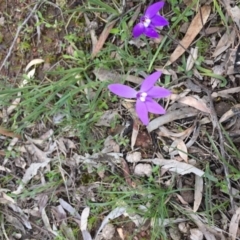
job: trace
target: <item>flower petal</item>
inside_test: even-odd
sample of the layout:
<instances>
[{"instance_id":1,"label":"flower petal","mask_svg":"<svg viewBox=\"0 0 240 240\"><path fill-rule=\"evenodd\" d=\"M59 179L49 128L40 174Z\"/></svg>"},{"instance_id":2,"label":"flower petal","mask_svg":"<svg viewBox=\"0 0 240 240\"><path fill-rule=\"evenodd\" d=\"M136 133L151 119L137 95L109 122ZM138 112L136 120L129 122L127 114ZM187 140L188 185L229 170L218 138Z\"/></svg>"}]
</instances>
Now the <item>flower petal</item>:
<instances>
[{"instance_id":1,"label":"flower petal","mask_svg":"<svg viewBox=\"0 0 240 240\"><path fill-rule=\"evenodd\" d=\"M134 38L138 37L145 32L145 28L143 24L144 23L137 23L139 24L135 25L135 27L134 27L132 32L134 37L136 37Z\"/></svg>"},{"instance_id":2,"label":"flower petal","mask_svg":"<svg viewBox=\"0 0 240 240\"><path fill-rule=\"evenodd\" d=\"M159 15L155 15L151 20L151 23L152 25L157 27L158 26L164 26L169 25L169 24L168 20L163 17Z\"/></svg>"},{"instance_id":3,"label":"flower petal","mask_svg":"<svg viewBox=\"0 0 240 240\"><path fill-rule=\"evenodd\" d=\"M147 77L146 78L142 83L140 90L142 92L147 92L153 87L155 83L161 75L161 73L162 72L158 71L153 73Z\"/></svg>"},{"instance_id":4,"label":"flower petal","mask_svg":"<svg viewBox=\"0 0 240 240\"><path fill-rule=\"evenodd\" d=\"M146 10L145 15L146 17L151 18L158 13L160 9L164 6L164 1L159 1L161 2L158 2L149 6Z\"/></svg>"},{"instance_id":5,"label":"flower petal","mask_svg":"<svg viewBox=\"0 0 240 240\"><path fill-rule=\"evenodd\" d=\"M137 91L130 87L122 84L110 84L108 87L109 90L113 93L121 97L128 98L136 98L137 92Z\"/></svg>"},{"instance_id":6,"label":"flower petal","mask_svg":"<svg viewBox=\"0 0 240 240\"><path fill-rule=\"evenodd\" d=\"M152 113L157 114L165 114L166 112L166 110L160 105L155 101L152 99L150 98L149 97L145 103L147 107L147 110Z\"/></svg>"},{"instance_id":7,"label":"flower petal","mask_svg":"<svg viewBox=\"0 0 240 240\"><path fill-rule=\"evenodd\" d=\"M149 121L148 114L148 112L146 104L138 99L136 103L136 111L139 118L142 122L144 125L148 125Z\"/></svg>"},{"instance_id":8,"label":"flower petal","mask_svg":"<svg viewBox=\"0 0 240 240\"><path fill-rule=\"evenodd\" d=\"M167 89L161 87L155 86L153 86L147 93L149 97L156 98L163 98L169 96L171 93L171 91Z\"/></svg>"},{"instance_id":9,"label":"flower petal","mask_svg":"<svg viewBox=\"0 0 240 240\"><path fill-rule=\"evenodd\" d=\"M154 38L158 38L159 36L159 35L154 28L150 27L146 28L145 29L144 33L147 37Z\"/></svg>"}]
</instances>

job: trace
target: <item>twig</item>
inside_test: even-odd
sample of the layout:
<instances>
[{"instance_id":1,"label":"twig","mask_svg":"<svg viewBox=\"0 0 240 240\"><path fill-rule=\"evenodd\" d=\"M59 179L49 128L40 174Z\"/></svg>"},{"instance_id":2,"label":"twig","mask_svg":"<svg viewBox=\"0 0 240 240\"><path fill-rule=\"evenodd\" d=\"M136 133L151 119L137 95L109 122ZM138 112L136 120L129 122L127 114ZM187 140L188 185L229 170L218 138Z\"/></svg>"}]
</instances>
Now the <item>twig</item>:
<instances>
[{"instance_id":1,"label":"twig","mask_svg":"<svg viewBox=\"0 0 240 240\"><path fill-rule=\"evenodd\" d=\"M40 0L35 4L34 8L33 8L28 16L24 21L18 28L13 41L8 51L7 55L3 61L0 67L0 72L5 65L8 59L11 55L13 48L15 44L22 29L26 24L32 16L38 7L44 3L45 1L46 0L42 1Z\"/></svg>"},{"instance_id":2,"label":"twig","mask_svg":"<svg viewBox=\"0 0 240 240\"><path fill-rule=\"evenodd\" d=\"M217 116L212 99L210 90L206 87L194 79L190 79L193 80L195 84L196 84L207 94L209 101L210 105L211 115L210 116L212 121L213 127L213 133L215 129L217 129L219 136L219 140L220 152L223 159L225 159L224 139L222 132L221 127L218 120ZM233 196L231 184L229 176L229 170L227 165L223 163L224 171L228 189L229 193L231 207L233 211L234 212L235 212L236 206Z\"/></svg>"}]
</instances>

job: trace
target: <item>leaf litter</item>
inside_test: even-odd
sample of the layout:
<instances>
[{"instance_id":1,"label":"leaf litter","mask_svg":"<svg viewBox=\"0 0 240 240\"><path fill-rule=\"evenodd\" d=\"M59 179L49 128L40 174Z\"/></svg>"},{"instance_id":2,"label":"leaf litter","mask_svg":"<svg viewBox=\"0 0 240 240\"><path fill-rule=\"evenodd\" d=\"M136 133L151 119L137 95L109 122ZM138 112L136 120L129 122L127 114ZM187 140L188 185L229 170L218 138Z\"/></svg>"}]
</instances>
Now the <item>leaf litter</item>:
<instances>
[{"instance_id":1,"label":"leaf litter","mask_svg":"<svg viewBox=\"0 0 240 240\"><path fill-rule=\"evenodd\" d=\"M75 228L80 230L84 240L94 239L101 235L104 240L110 235L114 240L117 236L123 239L127 237L124 227L118 225L113 221L125 217L134 223L134 229L140 229L142 235L146 234L141 228L146 219L139 215L130 213L127 202L120 202L119 206L100 213L99 219L104 220L93 230L91 223L93 215L86 199L90 199L93 203L102 202L95 190L100 187L97 180L106 181L111 175L122 174L126 185L120 190L137 189L139 182L148 179L156 184L161 183L161 188L170 186L181 193L182 189L175 189L175 178L185 182L190 176L195 180L189 185L194 192L194 200L191 204L179 194L170 194L165 203L180 204L182 208L182 212L172 218L157 219L159 227L168 226L167 233L170 239L182 239L183 235L193 239L225 239L226 235L233 239L238 239L239 208L224 211L228 216L224 224L216 220L226 233L212 224L208 225L207 217L201 214L204 210L206 176L206 165L210 163L211 170L210 174L217 174L215 162L219 161L219 157L213 153L206 135L207 131L215 141L219 141L219 136L214 130L216 123L212 117L213 109L210 104L210 99L203 93L202 89L188 78L182 85L184 89L177 93L179 86L171 84L172 96L164 102L167 109L167 114L159 117L153 115L146 131L139 121L134 108L134 103L130 101L121 101L121 106L129 113L132 120L132 129L124 137L130 141L126 144L110 134L106 134L102 151L79 154L78 149L81 144L75 137L57 137L55 130L45 131L46 135L38 134L39 138L27 135L22 137L13 131L3 128L0 134L9 142L1 147L5 154L11 152L11 156L7 154L1 163L0 170L3 174L10 173L17 176L18 182L9 182L6 189L1 189L0 201L11 210L17 213L21 220L18 225L14 215L5 219L14 225L22 234L26 234L26 229L35 228L31 218L40 214L42 221L42 226L45 230L44 234L58 236L59 228L67 239L76 239L71 220L75 221ZM214 102L224 97L231 104L231 108L216 120L228 128L233 131L238 132L238 95L239 89L235 75L225 90L221 90L219 79L213 77L208 79L198 68L199 49L194 45L197 35L201 34L202 28L212 22L207 22L209 18L211 9L210 5L203 5L198 11L182 40L170 57L171 68L163 70L177 83L182 82L178 77L179 73L174 66L189 47L195 47L188 55L186 70L194 72L194 76L198 76L212 90L211 95ZM214 74L224 75L226 69L223 63L227 49L234 45L236 34L232 28L230 34L226 32L212 40L218 45L212 46L211 55L213 59L211 69ZM36 204L36 200L39 194L35 192L36 197L28 196L32 208L22 210L20 196L24 196L27 190L33 189L36 181L42 187L50 181L50 174L52 170L61 172L65 185L51 188L53 201L49 198L50 194L45 190L49 195L43 194L43 202ZM126 73L121 74L119 69L113 71L102 68L96 68L93 72L98 80L105 82L109 81L120 82L125 80L135 87L142 83L142 78L137 76ZM108 128L123 121L130 116L119 111L119 107L105 111L96 126L100 128ZM106 25L97 42L94 37L97 31L91 31L92 47L92 57L98 56L104 48L104 44L108 42L110 33L118 21ZM10 105L6 112L2 111L2 120L6 123L12 115L22 100L20 94ZM36 65L41 65L45 60L38 58L33 58L25 68L30 79L37 73ZM237 27L239 28L238 8L228 5L227 10ZM212 187L214 200L219 193L223 200L229 193L228 189L220 189ZM146 42L137 42L133 40L127 42L141 49L146 48ZM138 206L146 210L154 197L143 193L142 197L147 195L149 199L145 206ZM50 207L54 213L56 222L51 218ZM19 88L26 86L29 82L25 80ZM232 188L235 196L239 197L236 188ZM100 174L96 178L95 173L103 170L104 174ZM69 199L66 186L72 195ZM8 193L15 194L17 201L12 197ZM54 167L61 165L61 171ZM156 220L152 218L151 228ZM21 157L14 155L15 150ZM192 152L198 153L192 158ZM135 74L139 70L134 69ZM30 212L28 216L25 211ZM233 157L232 161L237 160Z\"/></svg>"}]
</instances>

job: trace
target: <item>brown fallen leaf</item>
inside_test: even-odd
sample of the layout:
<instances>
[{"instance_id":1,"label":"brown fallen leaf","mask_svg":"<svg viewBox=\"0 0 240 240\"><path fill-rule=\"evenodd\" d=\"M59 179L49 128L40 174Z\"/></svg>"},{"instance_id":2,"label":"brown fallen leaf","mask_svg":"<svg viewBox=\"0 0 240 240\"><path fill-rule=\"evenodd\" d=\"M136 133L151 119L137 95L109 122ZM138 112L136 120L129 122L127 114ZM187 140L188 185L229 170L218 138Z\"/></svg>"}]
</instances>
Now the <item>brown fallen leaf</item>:
<instances>
[{"instance_id":1,"label":"brown fallen leaf","mask_svg":"<svg viewBox=\"0 0 240 240\"><path fill-rule=\"evenodd\" d=\"M217 45L213 54L213 57L216 58L218 56L222 53L226 51L226 49L227 49L231 46L235 39L235 34L236 36L235 30L233 29L230 34L227 32L222 36Z\"/></svg>"},{"instance_id":2,"label":"brown fallen leaf","mask_svg":"<svg viewBox=\"0 0 240 240\"><path fill-rule=\"evenodd\" d=\"M187 163L188 163L188 151L186 145L183 140L180 140L179 138L177 145L178 152L181 158Z\"/></svg>"},{"instance_id":3,"label":"brown fallen leaf","mask_svg":"<svg viewBox=\"0 0 240 240\"><path fill-rule=\"evenodd\" d=\"M195 108L203 112L209 113L211 112L209 108L207 106L205 102L196 95L197 96L193 95L195 96L187 96L182 98L177 101L179 102Z\"/></svg>"},{"instance_id":4,"label":"brown fallen leaf","mask_svg":"<svg viewBox=\"0 0 240 240\"><path fill-rule=\"evenodd\" d=\"M0 126L0 135L8 136L9 137L21 139L21 135L15 133L4 128Z\"/></svg>"},{"instance_id":5,"label":"brown fallen leaf","mask_svg":"<svg viewBox=\"0 0 240 240\"><path fill-rule=\"evenodd\" d=\"M192 54L190 55L189 56L187 60L186 69L186 71L190 71L193 67L195 62L196 62L198 55L198 47L194 47L196 48L191 48L190 53Z\"/></svg>"},{"instance_id":6,"label":"brown fallen leaf","mask_svg":"<svg viewBox=\"0 0 240 240\"><path fill-rule=\"evenodd\" d=\"M169 130L169 129L164 126L159 127L159 131L155 132L159 135L157 136L163 136L171 138L174 140L177 138L179 138L183 140L191 134L194 129L194 125L190 127L183 131L179 132L173 132Z\"/></svg>"},{"instance_id":7,"label":"brown fallen leaf","mask_svg":"<svg viewBox=\"0 0 240 240\"><path fill-rule=\"evenodd\" d=\"M225 122L226 121L230 118L238 114L239 114L240 110L240 104L237 104L235 105L228 111L224 114L222 116L219 121L219 123Z\"/></svg>"},{"instance_id":8,"label":"brown fallen leaf","mask_svg":"<svg viewBox=\"0 0 240 240\"><path fill-rule=\"evenodd\" d=\"M172 172L182 175L187 175L185 174L193 173L201 177L204 175L204 172L201 170L190 164L184 162L180 162L176 160L168 159L160 159L156 158L154 159L142 159L142 162L150 162L156 165L162 166L163 168L167 169Z\"/></svg>"},{"instance_id":9,"label":"brown fallen leaf","mask_svg":"<svg viewBox=\"0 0 240 240\"><path fill-rule=\"evenodd\" d=\"M202 201L203 191L203 178L199 176L195 175L195 182L194 197L194 201L193 212L197 212L198 209Z\"/></svg>"},{"instance_id":10,"label":"brown fallen leaf","mask_svg":"<svg viewBox=\"0 0 240 240\"><path fill-rule=\"evenodd\" d=\"M122 158L121 160L121 164L124 177L126 182L128 186L133 187L135 186L135 183L131 180L131 176L129 167L126 161Z\"/></svg>"},{"instance_id":11,"label":"brown fallen leaf","mask_svg":"<svg viewBox=\"0 0 240 240\"><path fill-rule=\"evenodd\" d=\"M239 228L238 225L239 227L240 213L240 209L239 207L233 215L229 225L229 233L231 237L231 240L235 240L237 236L237 233Z\"/></svg>"},{"instance_id":12,"label":"brown fallen leaf","mask_svg":"<svg viewBox=\"0 0 240 240\"><path fill-rule=\"evenodd\" d=\"M191 229L190 230L190 235L191 233L190 238L190 239L199 240L203 240L203 234L199 229L195 228Z\"/></svg>"},{"instance_id":13,"label":"brown fallen leaf","mask_svg":"<svg viewBox=\"0 0 240 240\"><path fill-rule=\"evenodd\" d=\"M115 20L111 22L106 25L99 38L92 51L91 57L94 58L102 48L105 42L108 37L111 30L114 26L117 21L118 20Z\"/></svg>"},{"instance_id":14,"label":"brown fallen leaf","mask_svg":"<svg viewBox=\"0 0 240 240\"><path fill-rule=\"evenodd\" d=\"M6 154L4 150L0 150L0 154L1 156L5 156Z\"/></svg>"},{"instance_id":15,"label":"brown fallen leaf","mask_svg":"<svg viewBox=\"0 0 240 240\"><path fill-rule=\"evenodd\" d=\"M240 29L240 10L238 6L237 5L233 7L232 8L228 2L227 7L228 14L229 12L231 16L233 21L235 22L239 29Z\"/></svg>"},{"instance_id":16,"label":"brown fallen leaf","mask_svg":"<svg viewBox=\"0 0 240 240\"><path fill-rule=\"evenodd\" d=\"M198 114L198 110L194 109L195 108L188 107L184 108L184 107L180 109L175 111L169 112L166 113L166 114L152 120L147 127L148 132L150 132L165 124L173 121L179 119L181 119L189 117L195 116Z\"/></svg>"},{"instance_id":17,"label":"brown fallen leaf","mask_svg":"<svg viewBox=\"0 0 240 240\"><path fill-rule=\"evenodd\" d=\"M231 88L224 90L216 92L213 92L211 96L213 97L211 98L218 98L216 97L230 94L236 93L240 91L240 87L234 87L236 88Z\"/></svg>"},{"instance_id":18,"label":"brown fallen leaf","mask_svg":"<svg viewBox=\"0 0 240 240\"><path fill-rule=\"evenodd\" d=\"M131 139L131 148L133 151L136 142L139 130L139 125L137 121L133 121L133 127Z\"/></svg>"},{"instance_id":19,"label":"brown fallen leaf","mask_svg":"<svg viewBox=\"0 0 240 240\"><path fill-rule=\"evenodd\" d=\"M169 61L166 63L166 67L167 66L171 64L177 60L185 51L190 45L201 30L206 22L210 14L211 10L211 6L207 5L206 5L202 7L192 21L183 39L179 44L170 57Z\"/></svg>"}]
</instances>

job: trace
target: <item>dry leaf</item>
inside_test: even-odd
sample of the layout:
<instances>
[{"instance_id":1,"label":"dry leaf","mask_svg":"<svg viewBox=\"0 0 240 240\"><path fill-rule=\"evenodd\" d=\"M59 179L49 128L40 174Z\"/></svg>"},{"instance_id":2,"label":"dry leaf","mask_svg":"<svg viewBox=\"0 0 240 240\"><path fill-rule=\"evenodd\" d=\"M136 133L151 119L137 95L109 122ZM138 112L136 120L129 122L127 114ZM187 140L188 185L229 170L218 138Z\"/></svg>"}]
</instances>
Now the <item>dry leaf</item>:
<instances>
[{"instance_id":1,"label":"dry leaf","mask_svg":"<svg viewBox=\"0 0 240 240\"><path fill-rule=\"evenodd\" d=\"M160 159L157 158L153 159L143 159L142 162L150 162L156 165L159 165L168 170L179 174L182 175L193 173L201 177L204 175L204 172L201 170L189 164L183 162L175 161L177 160L172 160Z\"/></svg>"},{"instance_id":2,"label":"dry leaf","mask_svg":"<svg viewBox=\"0 0 240 240\"><path fill-rule=\"evenodd\" d=\"M210 14L211 10L211 6L207 5L206 5L202 7L192 21L188 29L186 34L183 39L174 51L170 57L170 59L167 63L166 66L170 65L171 64L177 60L185 51L185 49L187 49L195 38L199 33L203 27L203 26L206 22Z\"/></svg>"},{"instance_id":3,"label":"dry leaf","mask_svg":"<svg viewBox=\"0 0 240 240\"><path fill-rule=\"evenodd\" d=\"M217 57L218 56L229 48L232 43L235 39L235 31L234 28L231 32L230 36L228 32L227 32L224 34L218 43L215 50L213 54L213 57Z\"/></svg>"},{"instance_id":4,"label":"dry leaf","mask_svg":"<svg viewBox=\"0 0 240 240\"><path fill-rule=\"evenodd\" d=\"M203 194L203 178L198 176L199 175L195 175L195 185L194 198L194 202L193 211L196 212L197 212L198 209L201 203Z\"/></svg>"},{"instance_id":5,"label":"dry leaf","mask_svg":"<svg viewBox=\"0 0 240 240\"><path fill-rule=\"evenodd\" d=\"M32 229L31 223L28 220L28 216L25 214L24 213L22 209L16 205L12 203L9 203L8 206L14 211L18 213L18 216L22 221L25 227L29 229Z\"/></svg>"},{"instance_id":6,"label":"dry leaf","mask_svg":"<svg viewBox=\"0 0 240 240\"><path fill-rule=\"evenodd\" d=\"M4 16L1 16L0 19L0 26L4 26L5 22L4 24L5 20Z\"/></svg>"},{"instance_id":7,"label":"dry leaf","mask_svg":"<svg viewBox=\"0 0 240 240\"><path fill-rule=\"evenodd\" d=\"M125 236L123 232L123 229L121 228L117 228L117 233L118 231L119 237L122 239L120 240L125 240Z\"/></svg>"},{"instance_id":8,"label":"dry leaf","mask_svg":"<svg viewBox=\"0 0 240 240\"><path fill-rule=\"evenodd\" d=\"M92 238L88 230L87 231L88 216L89 218L90 209L89 207L85 207L83 211L82 210L81 219L81 230L83 238L83 240L92 240Z\"/></svg>"},{"instance_id":9,"label":"dry leaf","mask_svg":"<svg viewBox=\"0 0 240 240\"><path fill-rule=\"evenodd\" d=\"M183 140L191 134L195 127L194 125L181 132L172 132L164 126L159 127L159 131L157 131L158 136L163 136L168 137L174 139L179 138Z\"/></svg>"},{"instance_id":10,"label":"dry leaf","mask_svg":"<svg viewBox=\"0 0 240 240\"><path fill-rule=\"evenodd\" d=\"M44 224L47 230L49 231L56 236L60 236L59 235L57 232L57 231L52 230L50 222L45 210L45 209L46 208L42 209L41 216Z\"/></svg>"},{"instance_id":11,"label":"dry leaf","mask_svg":"<svg viewBox=\"0 0 240 240\"><path fill-rule=\"evenodd\" d=\"M113 219L117 218L126 212L126 208L124 207L118 207L113 210L106 216L101 224L101 225L96 234L95 238L96 240L96 238L102 230L110 220L115 220Z\"/></svg>"},{"instance_id":12,"label":"dry leaf","mask_svg":"<svg viewBox=\"0 0 240 240\"><path fill-rule=\"evenodd\" d=\"M30 61L27 65L25 69L25 72L27 72L32 66L40 64L44 62L44 60L42 59L34 59Z\"/></svg>"},{"instance_id":13,"label":"dry leaf","mask_svg":"<svg viewBox=\"0 0 240 240\"><path fill-rule=\"evenodd\" d=\"M199 229L195 228L194 229L190 229L190 235L191 233L190 238L192 240L203 240L203 234Z\"/></svg>"},{"instance_id":14,"label":"dry leaf","mask_svg":"<svg viewBox=\"0 0 240 240\"><path fill-rule=\"evenodd\" d=\"M13 199L9 196L3 192L2 193L0 188L0 203L2 204L6 204L10 203L15 204L15 200Z\"/></svg>"},{"instance_id":15,"label":"dry leaf","mask_svg":"<svg viewBox=\"0 0 240 240\"><path fill-rule=\"evenodd\" d=\"M51 209L58 222L62 222L61 221L66 219L67 218L67 214L66 213L62 207L63 206L59 205L55 207L53 207L55 206L51 207Z\"/></svg>"},{"instance_id":16,"label":"dry leaf","mask_svg":"<svg viewBox=\"0 0 240 240\"><path fill-rule=\"evenodd\" d=\"M236 212L233 215L229 225L229 233L231 237L232 240L235 240L237 236L237 233L239 228L240 212L240 208L237 208Z\"/></svg>"},{"instance_id":17,"label":"dry leaf","mask_svg":"<svg viewBox=\"0 0 240 240\"><path fill-rule=\"evenodd\" d=\"M240 91L240 87L234 87L236 88L231 88L224 90L216 92L213 92L211 96L213 97L211 98L217 98L218 96L222 96L230 94L237 93Z\"/></svg>"},{"instance_id":18,"label":"dry leaf","mask_svg":"<svg viewBox=\"0 0 240 240\"><path fill-rule=\"evenodd\" d=\"M231 5L227 6L227 8L231 15L234 22L235 22L239 29L240 31L240 9L237 5L231 8L230 6Z\"/></svg>"},{"instance_id":19,"label":"dry leaf","mask_svg":"<svg viewBox=\"0 0 240 240\"><path fill-rule=\"evenodd\" d=\"M115 20L111 22L106 25L99 38L93 49L91 56L93 58L95 57L102 48L105 42L108 37L111 30L114 26L117 21L118 20Z\"/></svg>"},{"instance_id":20,"label":"dry leaf","mask_svg":"<svg viewBox=\"0 0 240 240\"><path fill-rule=\"evenodd\" d=\"M16 191L13 191L12 193L17 195L21 193L24 187L37 173L40 168L43 168L47 166L50 161L50 159L44 162L40 163L32 163L26 171L23 177L19 186Z\"/></svg>"},{"instance_id":21,"label":"dry leaf","mask_svg":"<svg viewBox=\"0 0 240 240\"><path fill-rule=\"evenodd\" d=\"M190 53L191 53L188 58L187 61L186 67L186 71L190 71L193 67L195 62L196 62L198 55L198 47L194 47L196 48L191 48Z\"/></svg>"},{"instance_id":22,"label":"dry leaf","mask_svg":"<svg viewBox=\"0 0 240 240\"><path fill-rule=\"evenodd\" d=\"M179 102L195 108L203 112L209 113L209 115L211 111L210 110L207 106L205 102L200 98L196 95L192 95L194 96L187 96L182 98L177 101Z\"/></svg>"},{"instance_id":23,"label":"dry leaf","mask_svg":"<svg viewBox=\"0 0 240 240\"><path fill-rule=\"evenodd\" d=\"M136 142L139 130L139 126L138 121L135 121L134 119L133 123L133 127L131 139L131 148L133 151Z\"/></svg>"},{"instance_id":24,"label":"dry leaf","mask_svg":"<svg viewBox=\"0 0 240 240\"><path fill-rule=\"evenodd\" d=\"M142 158L141 153L142 152L131 152L133 153L128 153L126 157L127 162L133 163L137 163L137 162L141 161Z\"/></svg>"},{"instance_id":25,"label":"dry leaf","mask_svg":"<svg viewBox=\"0 0 240 240\"><path fill-rule=\"evenodd\" d=\"M222 76L224 74L225 70L225 63L221 63L220 65L215 65L212 69L214 74ZM222 81L216 78L212 77L211 80L212 89L215 89L221 82Z\"/></svg>"},{"instance_id":26,"label":"dry leaf","mask_svg":"<svg viewBox=\"0 0 240 240\"><path fill-rule=\"evenodd\" d=\"M179 138L177 145L178 152L181 158L186 162L188 162L188 153L186 145L183 140L180 140Z\"/></svg>"},{"instance_id":27,"label":"dry leaf","mask_svg":"<svg viewBox=\"0 0 240 240\"><path fill-rule=\"evenodd\" d=\"M5 167L1 166L0 167L0 171L1 171L9 172L10 174L11 170Z\"/></svg>"},{"instance_id":28,"label":"dry leaf","mask_svg":"<svg viewBox=\"0 0 240 240\"><path fill-rule=\"evenodd\" d=\"M178 227L181 232L185 234L188 233L189 229L189 225L187 223L183 222L179 224Z\"/></svg>"},{"instance_id":29,"label":"dry leaf","mask_svg":"<svg viewBox=\"0 0 240 240\"><path fill-rule=\"evenodd\" d=\"M104 240L110 240L114 239L115 228L113 224L109 223L103 228L102 232L102 236Z\"/></svg>"},{"instance_id":30,"label":"dry leaf","mask_svg":"<svg viewBox=\"0 0 240 240\"><path fill-rule=\"evenodd\" d=\"M134 173L135 175L143 177L146 176L148 177L151 176L152 172L152 166L149 164L139 163L141 164L137 164L134 169Z\"/></svg>"},{"instance_id":31,"label":"dry leaf","mask_svg":"<svg viewBox=\"0 0 240 240\"><path fill-rule=\"evenodd\" d=\"M50 159L47 157L48 153L46 152L44 152L37 147L33 144L28 144L30 145L25 145L25 149L34 157L36 162L39 162L44 163L49 161Z\"/></svg>"},{"instance_id":32,"label":"dry leaf","mask_svg":"<svg viewBox=\"0 0 240 240\"><path fill-rule=\"evenodd\" d=\"M179 230L175 226L171 226L169 229L169 234L171 238L171 240L182 240L182 236L183 237Z\"/></svg>"},{"instance_id":33,"label":"dry leaf","mask_svg":"<svg viewBox=\"0 0 240 240\"><path fill-rule=\"evenodd\" d=\"M176 120L185 118L195 116L199 113L198 112L196 109L189 107L184 107L180 109L175 111L169 112L166 113L166 114L152 120L147 127L148 132L151 132L161 126L165 124L173 121Z\"/></svg>"},{"instance_id":34,"label":"dry leaf","mask_svg":"<svg viewBox=\"0 0 240 240\"><path fill-rule=\"evenodd\" d=\"M10 137L15 138L21 139L21 135L15 133L4 128L0 126L0 134L6 136Z\"/></svg>"},{"instance_id":35,"label":"dry leaf","mask_svg":"<svg viewBox=\"0 0 240 240\"><path fill-rule=\"evenodd\" d=\"M228 111L224 114L222 116L219 121L221 123L226 121L230 118L240 113L240 104L237 104L235 105Z\"/></svg>"},{"instance_id":36,"label":"dry leaf","mask_svg":"<svg viewBox=\"0 0 240 240\"><path fill-rule=\"evenodd\" d=\"M90 211L90 208L89 207L85 207L83 211L82 210L81 219L81 231L86 230L87 230L87 224Z\"/></svg>"},{"instance_id":37,"label":"dry leaf","mask_svg":"<svg viewBox=\"0 0 240 240\"><path fill-rule=\"evenodd\" d=\"M72 216L77 219L80 220L81 220L81 217L75 208L74 208L68 203L64 200L60 198L59 201L59 202L63 209L64 209L72 215L70 216Z\"/></svg>"},{"instance_id":38,"label":"dry leaf","mask_svg":"<svg viewBox=\"0 0 240 240\"><path fill-rule=\"evenodd\" d=\"M214 226L214 228L203 223L207 222L207 219L203 219L205 218L199 216L195 213L191 212L193 211L188 208L183 209L188 212L190 217L191 217L194 222L202 233L203 233L206 240L212 240L225 239L223 233L222 229L217 228L217 231Z\"/></svg>"},{"instance_id":39,"label":"dry leaf","mask_svg":"<svg viewBox=\"0 0 240 240\"><path fill-rule=\"evenodd\" d=\"M21 222L20 222L18 218L11 216L11 214L6 214L8 215L5 215L6 220L9 224L10 222L10 225L14 226L15 228L19 230L24 234L26 233L25 229ZM9 239L10 238L6 239L9 240Z\"/></svg>"}]
</instances>

